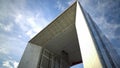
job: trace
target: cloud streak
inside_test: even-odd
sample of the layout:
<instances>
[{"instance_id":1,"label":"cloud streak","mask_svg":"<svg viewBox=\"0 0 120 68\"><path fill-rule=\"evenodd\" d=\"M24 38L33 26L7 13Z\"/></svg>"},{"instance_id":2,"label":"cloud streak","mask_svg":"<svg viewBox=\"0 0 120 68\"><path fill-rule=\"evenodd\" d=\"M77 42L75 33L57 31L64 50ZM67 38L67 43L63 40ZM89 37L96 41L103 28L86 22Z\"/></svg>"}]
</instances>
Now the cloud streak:
<instances>
[{"instance_id":1,"label":"cloud streak","mask_svg":"<svg viewBox=\"0 0 120 68\"><path fill-rule=\"evenodd\" d=\"M19 63L13 60L5 60L7 61L3 61L3 65L2 63L3 67L8 68L17 68L18 64Z\"/></svg>"},{"instance_id":2,"label":"cloud streak","mask_svg":"<svg viewBox=\"0 0 120 68\"><path fill-rule=\"evenodd\" d=\"M65 8L65 6L58 0L56 6L56 7L58 10L63 11Z\"/></svg>"},{"instance_id":3,"label":"cloud streak","mask_svg":"<svg viewBox=\"0 0 120 68\"><path fill-rule=\"evenodd\" d=\"M63 11L75 1L76 0L69 0L64 3L62 2L65 2L61 0L57 0L55 7L57 8L57 10Z\"/></svg>"},{"instance_id":4,"label":"cloud streak","mask_svg":"<svg viewBox=\"0 0 120 68\"><path fill-rule=\"evenodd\" d=\"M13 31L12 30L13 26L15 26L11 23L7 24L7 25L0 23L0 28L7 32Z\"/></svg>"},{"instance_id":5,"label":"cloud streak","mask_svg":"<svg viewBox=\"0 0 120 68\"><path fill-rule=\"evenodd\" d=\"M3 63L3 67L12 68L14 68L10 65L9 61L4 61Z\"/></svg>"}]
</instances>

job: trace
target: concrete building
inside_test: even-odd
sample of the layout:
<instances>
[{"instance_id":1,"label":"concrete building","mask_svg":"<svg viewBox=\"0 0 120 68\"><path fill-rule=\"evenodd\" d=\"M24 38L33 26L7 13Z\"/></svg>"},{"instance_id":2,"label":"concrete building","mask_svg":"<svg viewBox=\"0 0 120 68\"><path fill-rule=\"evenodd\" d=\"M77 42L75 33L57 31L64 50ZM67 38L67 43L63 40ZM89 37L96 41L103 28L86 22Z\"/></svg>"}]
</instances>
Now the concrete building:
<instances>
[{"instance_id":1,"label":"concrete building","mask_svg":"<svg viewBox=\"0 0 120 68\"><path fill-rule=\"evenodd\" d=\"M18 68L70 68L71 65L74 65L79 63L83 63L84 67L85 68L115 68L120 67L119 64L120 63L118 58L117 58L118 56L116 52L113 48L110 48L111 44L110 46L109 42L101 32L95 23L94 23L88 13L83 10L79 3L80 2L75 2L65 11L53 21L45 28L33 38L29 41L19 65ZM106 41L103 41L104 40Z\"/></svg>"}]
</instances>

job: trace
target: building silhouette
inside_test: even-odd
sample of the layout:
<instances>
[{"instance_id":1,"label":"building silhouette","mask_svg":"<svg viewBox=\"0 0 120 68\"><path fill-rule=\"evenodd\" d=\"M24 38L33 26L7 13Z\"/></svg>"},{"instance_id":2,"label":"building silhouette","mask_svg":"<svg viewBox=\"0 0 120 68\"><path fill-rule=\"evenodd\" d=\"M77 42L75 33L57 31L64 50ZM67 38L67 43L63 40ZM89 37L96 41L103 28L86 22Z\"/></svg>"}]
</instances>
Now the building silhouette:
<instances>
[{"instance_id":1,"label":"building silhouette","mask_svg":"<svg viewBox=\"0 0 120 68\"><path fill-rule=\"evenodd\" d=\"M120 66L119 64L120 62L118 55L115 49L110 47L112 46L108 40L102 33L98 27L91 18L89 14L81 7L78 1L77 1L74 3L66 10L59 16L53 21L45 28L33 38L29 41L26 48L22 58L18 67L19 68L70 68L70 66L80 63L83 63L84 67L85 68L119 68Z\"/></svg>"}]
</instances>

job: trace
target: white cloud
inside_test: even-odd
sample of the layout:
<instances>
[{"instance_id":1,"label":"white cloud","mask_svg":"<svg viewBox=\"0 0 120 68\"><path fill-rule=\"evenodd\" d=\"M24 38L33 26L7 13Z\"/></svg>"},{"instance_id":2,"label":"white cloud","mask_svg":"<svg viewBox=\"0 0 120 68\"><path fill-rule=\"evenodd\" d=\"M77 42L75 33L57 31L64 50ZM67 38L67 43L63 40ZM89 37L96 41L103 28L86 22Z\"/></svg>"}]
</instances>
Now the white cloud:
<instances>
[{"instance_id":1,"label":"white cloud","mask_svg":"<svg viewBox=\"0 0 120 68\"><path fill-rule=\"evenodd\" d=\"M17 68L19 63L15 61L13 62L14 68Z\"/></svg>"},{"instance_id":2,"label":"white cloud","mask_svg":"<svg viewBox=\"0 0 120 68\"><path fill-rule=\"evenodd\" d=\"M4 26L5 31L11 31L13 27L13 24L11 23L7 24L9 25Z\"/></svg>"},{"instance_id":3,"label":"white cloud","mask_svg":"<svg viewBox=\"0 0 120 68\"><path fill-rule=\"evenodd\" d=\"M31 38L37 33L41 31L48 23L47 17L46 19L44 16L44 11L43 13L40 9L38 12L31 11L26 9L16 9L15 7L16 11L13 16L14 18L14 22L19 26L23 33L24 33ZM24 7L25 6L21 7L24 8Z\"/></svg>"},{"instance_id":4,"label":"white cloud","mask_svg":"<svg viewBox=\"0 0 120 68\"><path fill-rule=\"evenodd\" d=\"M1 5L0 10L0 22L1 20L0 24L0 28L4 30L5 31L9 32L13 30L12 27L13 29L14 25L13 20L12 20L15 14L20 12L22 12L18 10L24 9L23 8L25 5L25 1L27 0L14 0L14 2L9 0L0 0L0 7ZM21 18L20 15L17 17ZM16 19L17 22L19 19Z\"/></svg>"},{"instance_id":5,"label":"white cloud","mask_svg":"<svg viewBox=\"0 0 120 68\"><path fill-rule=\"evenodd\" d=\"M31 38L35 35L35 32L33 30L29 30L26 32L27 33L25 34Z\"/></svg>"},{"instance_id":6,"label":"white cloud","mask_svg":"<svg viewBox=\"0 0 120 68\"><path fill-rule=\"evenodd\" d=\"M12 30L13 26L13 24L12 23L8 23L7 25L0 23L0 28L7 32L10 32Z\"/></svg>"},{"instance_id":7,"label":"white cloud","mask_svg":"<svg viewBox=\"0 0 120 68\"><path fill-rule=\"evenodd\" d=\"M37 33L41 31L48 23L48 21L45 17L44 19L43 13L44 14L43 12L39 12L36 14L32 12L28 11L24 12L29 14L17 14L15 15L19 15L15 17L15 21L18 26L20 26L21 30L25 32L25 34L31 38Z\"/></svg>"},{"instance_id":8,"label":"white cloud","mask_svg":"<svg viewBox=\"0 0 120 68\"><path fill-rule=\"evenodd\" d=\"M13 60L6 60L5 62L4 60L2 65L3 67L12 68L17 68L17 67L19 63Z\"/></svg>"},{"instance_id":9,"label":"white cloud","mask_svg":"<svg viewBox=\"0 0 120 68\"><path fill-rule=\"evenodd\" d=\"M12 21L15 21L13 22L9 21L7 25L4 24L4 22L1 22L0 24L0 28L3 29L3 30L8 32L9 30L9 32L13 30L13 27L17 27L13 24L17 24L19 26L18 29L20 28L21 29L21 33L23 33L27 35L31 38L33 36L41 30L48 24L48 20L44 17L44 12L39 8L38 12L34 12L34 10L32 11L27 9L26 6L27 6L26 4L26 0L21 0L19 1L15 0L14 2L7 0L8 1L1 0L0 2L0 6L2 6L2 8L0 8L1 12L0 10L0 19L3 21L7 18L5 17L11 17ZM16 30L15 28L14 30Z\"/></svg>"},{"instance_id":10,"label":"white cloud","mask_svg":"<svg viewBox=\"0 0 120 68\"><path fill-rule=\"evenodd\" d=\"M22 55L24 50L27 43L26 41L25 43L25 41L18 38L9 36L4 34L0 34L0 44L1 42L0 49L0 54L3 54L0 56L5 55L5 56L12 55L17 56L17 58L20 58ZM13 43L14 42L16 43ZM19 44L18 45L18 43L19 43ZM18 55L18 53L19 53L19 54Z\"/></svg>"},{"instance_id":11,"label":"white cloud","mask_svg":"<svg viewBox=\"0 0 120 68\"><path fill-rule=\"evenodd\" d=\"M105 17L104 16L100 16L100 17L93 18L94 20L101 30L105 35L107 38L111 40L111 39L115 39L116 37L114 34L115 30L120 26L116 24L111 24L107 22Z\"/></svg>"},{"instance_id":12,"label":"white cloud","mask_svg":"<svg viewBox=\"0 0 120 68\"><path fill-rule=\"evenodd\" d=\"M17 36L20 38L22 38L22 36L20 35Z\"/></svg>"},{"instance_id":13,"label":"white cloud","mask_svg":"<svg viewBox=\"0 0 120 68\"><path fill-rule=\"evenodd\" d=\"M33 26L35 26L35 19L32 17L31 17L26 20Z\"/></svg>"},{"instance_id":14,"label":"white cloud","mask_svg":"<svg viewBox=\"0 0 120 68\"><path fill-rule=\"evenodd\" d=\"M8 61L4 61L3 63L3 67L12 68L13 68L10 64L10 62Z\"/></svg>"},{"instance_id":15,"label":"white cloud","mask_svg":"<svg viewBox=\"0 0 120 68\"><path fill-rule=\"evenodd\" d=\"M38 33L44 26L41 25L41 26L36 23L43 22L41 21L36 21L39 20L35 17L36 18L32 17L29 17L31 18L27 18L27 21L30 27L31 26L32 27L32 31L36 33ZM45 22L44 22L42 23L47 23ZM31 31L29 30L28 30L29 32ZM42 18L41 17L41 19L42 19Z\"/></svg>"},{"instance_id":16,"label":"white cloud","mask_svg":"<svg viewBox=\"0 0 120 68\"><path fill-rule=\"evenodd\" d=\"M69 6L75 2L77 0L71 0L68 2L67 3Z\"/></svg>"},{"instance_id":17,"label":"white cloud","mask_svg":"<svg viewBox=\"0 0 120 68\"><path fill-rule=\"evenodd\" d=\"M10 59L12 59L12 57L10 56L7 57Z\"/></svg>"},{"instance_id":18,"label":"white cloud","mask_svg":"<svg viewBox=\"0 0 120 68\"><path fill-rule=\"evenodd\" d=\"M17 23L21 21L23 17L22 18L22 14L19 14L15 16L15 22Z\"/></svg>"},{"instance_id":19,"label":"white cloud","mask_svg":"<svg viewBox=\"0 0 120 68\"><path fill-rule=\"evenodd\" d=\"M58 0L56 6L56 7L58 10L63 11L65 8L65 6Z\"/></svg>"},{"instance_id":20,"label":"white cloud","mask_svg":"<svg viewBox=\"0 0 120 68\"><path fill-rule=\"evenodd\" d=\"M9 53L7 49L5 48L0 48L0 53L7 54Z\"/></svg>"},{"instance_id":21,"label":"white cloud","mask_svg":"<svg viewBox=\"0 0 120 68\"><path fill-rule=\"evenodd\" d=\"M0 0L0 7L1 5L0 10L0 19L2 20L9 16L12 16L16 13L20 12L19 9L23 9L23 8L25 5L26 0L14 0L14 2L10 0Z\"/></svg>"}]
</instances>

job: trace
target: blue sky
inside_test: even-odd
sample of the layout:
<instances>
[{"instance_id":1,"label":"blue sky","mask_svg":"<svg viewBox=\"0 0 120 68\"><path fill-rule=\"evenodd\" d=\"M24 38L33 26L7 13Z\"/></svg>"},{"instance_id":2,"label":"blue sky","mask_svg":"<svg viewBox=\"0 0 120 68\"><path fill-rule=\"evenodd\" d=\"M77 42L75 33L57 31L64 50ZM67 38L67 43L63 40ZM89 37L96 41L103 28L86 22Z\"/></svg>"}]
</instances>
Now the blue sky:
<instances>
[{"instance_id":1,"label":"blue sky","mask_svg":"<svg viewBox=\"0 0 120 68\"><path fill-rule=\"evenodd\" d=\"M25 48L28 41L44 28L47 25L59 15L69 6L75 1L73 0L0 0L0 44L1 42L0 49L0 68L16 68L19 62ZM116 47L117 52L120 54L120 15L120 1L118 0L80 0L80 2L84 9L91 15L93 19L99 27L109 40L112 44L115 49ZM73 68L77 68L81 65L76 65L78 66L72 67ZM81 68L83 67L82 65Z\"/></svg>"}]
</instances>

